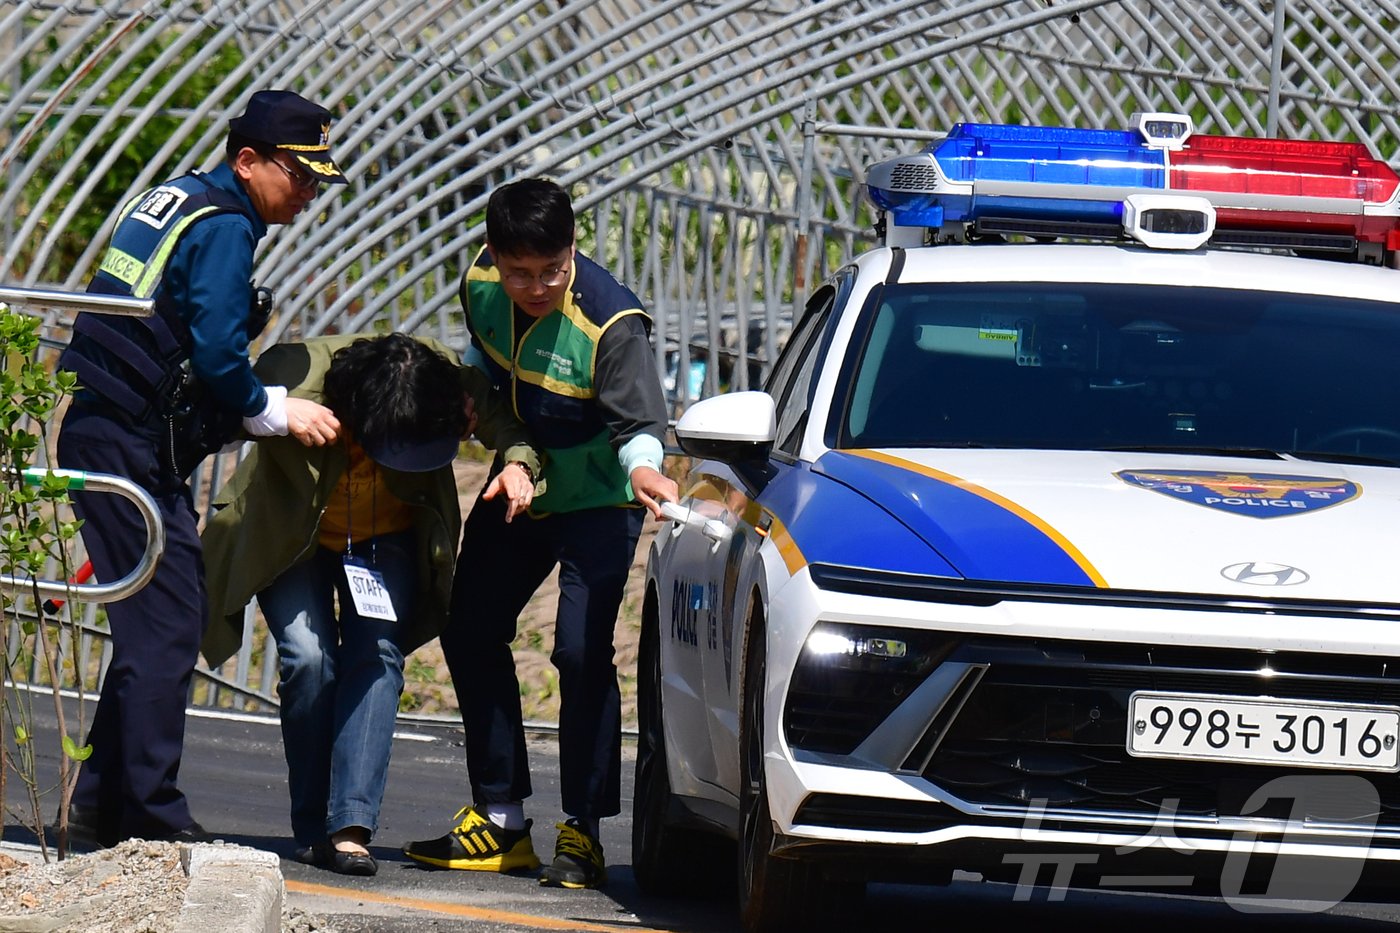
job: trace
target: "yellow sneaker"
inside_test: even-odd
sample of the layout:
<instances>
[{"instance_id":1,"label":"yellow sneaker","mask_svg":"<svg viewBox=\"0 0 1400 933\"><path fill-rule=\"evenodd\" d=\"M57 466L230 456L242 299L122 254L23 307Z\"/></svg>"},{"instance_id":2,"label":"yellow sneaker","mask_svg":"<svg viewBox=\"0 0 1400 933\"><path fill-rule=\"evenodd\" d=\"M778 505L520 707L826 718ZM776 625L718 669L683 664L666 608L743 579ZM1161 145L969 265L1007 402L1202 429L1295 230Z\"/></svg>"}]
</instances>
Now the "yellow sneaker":
<instances>
[{"instance_id":1,"label":"yellow sneaker","mask_svg":"<svg viewBox=\"0 0 1400 933\"><path fill-rule=\"evenodd\" d=\"M539 869L541 863L534 852L530 836L531 821L527 820L522 830L506 830L496 825L474 807L460 809L455 818L461 820L452 831L436 839L410 842L403 847L404 854L418 862L437 867L451 869L504 872Z\"/></svg>"},{"instance_id":2,"label":"yellow sneaker","mask_svg":"<svg viewBox=\"0 0 1400 933\"><path fill-rule=\"evenodd\" d=\"M556 824L559 830L553 863L542 870L540 881L541 885L577 889L602 887L606 882L606 871L602 846L600 842L581 828L577 820L571 818L564 823Z\"/></svg>"}]
</instances>

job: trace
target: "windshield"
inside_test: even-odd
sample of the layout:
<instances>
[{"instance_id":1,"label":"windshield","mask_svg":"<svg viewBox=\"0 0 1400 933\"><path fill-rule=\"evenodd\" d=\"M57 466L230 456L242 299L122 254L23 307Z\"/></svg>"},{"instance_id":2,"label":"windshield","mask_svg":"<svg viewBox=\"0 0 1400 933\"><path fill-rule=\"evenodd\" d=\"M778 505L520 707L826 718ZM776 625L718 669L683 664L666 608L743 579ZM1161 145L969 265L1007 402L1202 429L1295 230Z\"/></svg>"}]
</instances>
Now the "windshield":
<instances>
[{"instance_id":1,"label":"windshield","mask_svg":"<svg viewBox=\"0 0 1400 933\"><path fill-rule=\"evenodd\" d=\"M1081 449L1189 449L1327 455L1400 461L1400 313L1393 304L1240 290L1132 285L951 283L887 285L865 328L860 359L846 404L840 447L968 446Z\"/></svg>"}]
</instances>

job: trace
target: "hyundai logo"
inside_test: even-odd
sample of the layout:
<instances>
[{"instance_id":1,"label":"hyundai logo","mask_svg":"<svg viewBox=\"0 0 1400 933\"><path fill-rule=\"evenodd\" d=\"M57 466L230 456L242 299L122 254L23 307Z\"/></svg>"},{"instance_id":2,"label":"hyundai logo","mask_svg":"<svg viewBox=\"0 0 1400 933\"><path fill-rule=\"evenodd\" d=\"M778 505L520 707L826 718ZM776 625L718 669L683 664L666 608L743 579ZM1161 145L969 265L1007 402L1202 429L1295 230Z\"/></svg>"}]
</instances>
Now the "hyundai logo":
<instances>
[{"instance_id":1,"label":"hyundai logo","mask_svg":"<svg viewBox=\"0 0 1400 933\"><path fill-rule=\"evenodd\" d=\"M1306 582L1311 578L1307 572L1291 566L1267 562L1241 562L1224 567L1220 572L1223 577L1234 582L1262 586L1288 586L1301 584Z\"/></svg>"}]
</instances>

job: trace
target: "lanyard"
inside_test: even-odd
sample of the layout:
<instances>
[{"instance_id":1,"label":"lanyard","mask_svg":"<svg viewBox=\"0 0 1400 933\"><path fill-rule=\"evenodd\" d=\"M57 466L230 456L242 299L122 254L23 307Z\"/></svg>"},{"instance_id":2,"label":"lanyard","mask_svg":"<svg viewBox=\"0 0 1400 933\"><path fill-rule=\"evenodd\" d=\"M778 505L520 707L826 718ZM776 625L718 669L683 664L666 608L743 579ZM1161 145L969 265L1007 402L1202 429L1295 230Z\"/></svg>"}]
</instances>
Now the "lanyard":
<instances>
[{"instance_id":1,"label":"lanyard","mask_svg":"<svg viewBox=\"0 0 1400 933\"><path fill-rule=\"evenodd\" d=\"M368 479L371 493L370 536L371 551L370 556L370 565L376 565L377 541L374 532L374 525L377 509L377 482L378 466L371 463ZM353 551L353 540L352 536L353 512L352 496L353 478L352 465L347 464L345 485L347 502L346 517L346 542L345 557L351 556ZM366 461L369 455L364 454Z\"/></svg>"},{"instance_id":2,"label":"lanyard","mask_svg":"<svg viewBox=\"0 0 1400 933\"><path fill-rule=\"evenodd\" d=\"M346 551L342 561L349 595L354 604L356 612L362 617L398 622L391 596L382 573L372 568L377 564L377 537L373 534L377 508L377 490L378 466L370 460L371 517L370 560L367 566L363 558L353 555L352 516L353 497L351 492L353 472L347 468L346 481L347 498L346 533Z\"/></svg>"}]
</instances>

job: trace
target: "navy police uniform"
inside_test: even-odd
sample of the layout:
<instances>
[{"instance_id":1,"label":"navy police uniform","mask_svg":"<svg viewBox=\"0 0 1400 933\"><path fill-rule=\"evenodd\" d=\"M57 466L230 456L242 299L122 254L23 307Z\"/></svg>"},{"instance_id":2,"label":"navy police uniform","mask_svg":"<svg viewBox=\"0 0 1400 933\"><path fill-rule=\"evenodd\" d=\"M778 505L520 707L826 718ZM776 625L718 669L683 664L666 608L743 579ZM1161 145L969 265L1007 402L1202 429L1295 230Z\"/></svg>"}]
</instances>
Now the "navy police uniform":
<instances>
[{"instance_id":1,"label":"navy police uniform","mask_svg":"<svg viewBox=\"0 0 1400 933\"><path fill-rule=\"evenodd\" d=\"M145 194L126 210L113 236L112 247L89 291L120 294L123 274L138 267L162 286L148 289L139 282L128 292L142 298L156 292L158 312L150 319L80 314L61 366L77 373L81 386L58 436L58 460L65 468L117 474L135 481L156 499L166 530L166 548L153 580L138 593L107 606L113 653L89 736L94 752L82 766L73 799L78 821L88 822L100 841L171 835L195 823L176 783L183 744L185 703L207 613L196 518L189 490L171 455L175 425L162 409L188 351L210 358L208 386L212 398L227 398L235 415L256 415L267 395L246 364L253 246L267 231L226 164L205 176L187 176ZM82 535L97 580L113 581L138 564L145 547L144 522L133 505L119 496L75 493L74 510L84 522ZM159 248L171 231L177 239L162 263Z\"/></svg>"},{"instance_id":2,"label":"navy police uniform","mask_svg":"<svg viewBox=\"0 0 1400 933\"><path fill-rule=\"evenodd\" d=\"M125 838L195 838L202 832L177 784L183 744L185 706L207 613L202 555L187 477L204 455L235 438L242 423L265 412L270 395L251 369L247 346L267 322L251 280L255 248L268 229L232 166L224 163L210 172L184 175L140 195L123 207L101 266L88 287L90 292L154 298L155 314L147 319L81 312L59 366L77 374L80 387L57 435L58 461L64 468L121 475L140 485L155 499L165 526L166 548L152 581L135 594L107 605L113 650L88 738L93 753L82 765L72 800L70 824L107 845ZM133 505L119 496L77 492L72 497L95 578L110 582L132 570L145 550L145 524ZM285 90L255 93L244 115L230 122L231 131L277 148L301 140L304 152L322 152L329 112Z\"/></svg>"}]
</instances>

